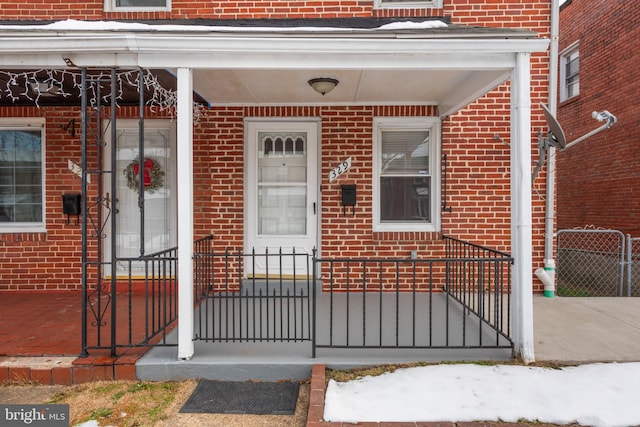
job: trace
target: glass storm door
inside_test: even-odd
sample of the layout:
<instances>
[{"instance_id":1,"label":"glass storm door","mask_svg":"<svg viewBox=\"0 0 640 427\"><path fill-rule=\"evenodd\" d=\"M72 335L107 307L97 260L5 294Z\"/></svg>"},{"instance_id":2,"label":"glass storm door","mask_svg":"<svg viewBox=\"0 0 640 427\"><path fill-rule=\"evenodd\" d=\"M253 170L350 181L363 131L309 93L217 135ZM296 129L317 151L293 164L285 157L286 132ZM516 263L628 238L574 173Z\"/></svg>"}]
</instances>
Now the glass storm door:
<instances>
[{"instance_id":1,"label":"glass storm door","mask_svg":"<svg viewBox=\"0 0 640 427\"><path fill-rule=\"evenodd\" d=\"M309 256L317 243L317 146L318 122L283 122L247 121L246 132L247 137L246 150L247 185L245 210L246 214L245 251L250 254L255 250L256 256L247 258L247 276L256 277L277 276L281 274L286 277L311 275ZM283 257L263 256L267 252L274 255L282 252ZM295 253L301 256L291 256Z\"/></svg>"},{"instance_id":2,"label":"glass storm door","mask_svg":"<svg viewBox=\"0 0 640 427\"><path fill-rule=\"evenodd\" d=\"M122 258L134 258L139 257L143 246L145 256L177 245L177 224L176 181L175 124L169 121L157 120L145 120L144 153L145 161L142 169L144 192L144 243L141 238L141 212L138 202L138 182L140 171L138 163L139 153L139 132L137 120L118 120L117 127L116 165L113 169L116 177L116 201L112 204L115 208L111 213L116 215L116 234L112 235L110 217L107 223L105 246L105 257L111 259L110 246L112 237L116 239L116 257L122 261L116 263L117 276L127 276L129 272L129 263ZM131 276L136 277L144 277L145 273L143 263L134 261L131 265ZM105 191L111 191L110 182L105 182ZM111 271L105 271L105 275L110 275Z\"/></svg>"}]
</instances>

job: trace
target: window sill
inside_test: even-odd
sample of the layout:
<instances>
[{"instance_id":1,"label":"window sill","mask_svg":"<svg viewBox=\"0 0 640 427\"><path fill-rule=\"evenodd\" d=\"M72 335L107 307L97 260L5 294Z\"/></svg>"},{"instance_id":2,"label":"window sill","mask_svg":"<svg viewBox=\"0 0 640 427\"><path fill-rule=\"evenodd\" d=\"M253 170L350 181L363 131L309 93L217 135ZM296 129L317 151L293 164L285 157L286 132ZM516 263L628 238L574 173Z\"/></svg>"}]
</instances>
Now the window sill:
<instances>
[{"instance_id":1,"label":"window sill","mask_svg":"<svg viewBox=\"0 0 640 427\"><path fill-rule=\"evenodd\" d=\"M46 230L38 231L10 230L4 230L0 229L0 242L6 244L26 242L42 242L47 240L47 235Z\"/></svg>"},{"instance_id":2,"label":"window sill","mask_svg":"<svg viewBox=\"0 0 640 427\"><path fill-rule=\"evenodd\" d=\"M562 108L563 107L574 103L579 101L580 99L580 94L577 95L560 102L558 106L558 108Z\"/></svg>"},{"instance_id":3,"label":"window sill","mask_svg":"<svg viewBox=\"0 0 640 427\"><path fill-rule=\"evenodd\" d=\"M401 241L420 242L440 240L442 239L442 233L435 231L374 231L372 236L374 241Z\"/></svg>"}]
</instances>

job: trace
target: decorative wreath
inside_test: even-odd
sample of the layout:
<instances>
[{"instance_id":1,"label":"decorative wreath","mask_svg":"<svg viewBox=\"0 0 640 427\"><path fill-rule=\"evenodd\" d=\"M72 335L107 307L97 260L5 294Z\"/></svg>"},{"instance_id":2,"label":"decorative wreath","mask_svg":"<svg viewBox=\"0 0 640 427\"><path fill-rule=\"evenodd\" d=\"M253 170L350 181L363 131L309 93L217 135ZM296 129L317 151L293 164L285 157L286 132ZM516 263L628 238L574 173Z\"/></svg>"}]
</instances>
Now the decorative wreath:
<instances>
[{"instance_id":1,"label":"decorative wreath","mask_svg":"<svg viewBox=\"0 0 640 427\"><path fill-rule=\"evenodd\" d=\"M143 183L145 192L153 193L162 187L164 183L164 177L165 173L157 161L146 156L143 163ZM123 172L127 182L127 187L134 191L138 192L139 178L139 160L137 157L125 168Z\"/></svg>"}]
</instances>

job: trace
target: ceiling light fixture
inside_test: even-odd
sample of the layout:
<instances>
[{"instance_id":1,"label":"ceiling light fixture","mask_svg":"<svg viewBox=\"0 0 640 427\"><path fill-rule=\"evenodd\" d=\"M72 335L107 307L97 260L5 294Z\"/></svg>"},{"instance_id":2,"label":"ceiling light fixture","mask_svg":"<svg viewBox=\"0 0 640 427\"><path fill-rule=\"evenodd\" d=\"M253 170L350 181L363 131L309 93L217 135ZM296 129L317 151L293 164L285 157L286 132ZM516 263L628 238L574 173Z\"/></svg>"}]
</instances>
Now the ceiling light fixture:
<instances>
[{"instance_id":1,"label":"ceiling light fixture","mask_svg":"<svg viewBox=\"0 0 640 427\"><path fill-rule=\"evenodd\" d=\"M315 78L308 81L308 84L317 92L324 96L326 94L332 91L336 86L340 82L336 79L324 77L322 78Z\"/></svg>"}]
</instances>

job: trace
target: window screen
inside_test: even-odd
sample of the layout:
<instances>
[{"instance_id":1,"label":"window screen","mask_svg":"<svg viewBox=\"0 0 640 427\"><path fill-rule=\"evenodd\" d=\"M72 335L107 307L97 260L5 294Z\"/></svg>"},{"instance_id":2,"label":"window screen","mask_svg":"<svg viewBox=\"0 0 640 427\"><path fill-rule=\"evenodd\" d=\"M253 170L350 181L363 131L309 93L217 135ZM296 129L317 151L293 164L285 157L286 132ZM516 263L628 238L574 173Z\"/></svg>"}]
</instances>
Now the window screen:
<instances>
[{"instance_id":1,"label":"window screen","mask_svg":"<svg viewBox=\"0 0 640 427\"><path fill-rule=\"evenodd\" d=\"M142 8L161 7L163 8L167 6L167 0L115 0L115 7L127 7Z\"/></svg>"},{"instance_id":2,"label":"window screen","mask_svg":"<svg viewBox=\"0 0 640 427\"><path fill-rule=\"evenodd\" d=\"M382 136L379 177L380 181L380 222L422 222L430 220L429 198L431 181L429 167L429 130L411 130L409 131L383 131Z\"/></svg>"}]
</instances>

